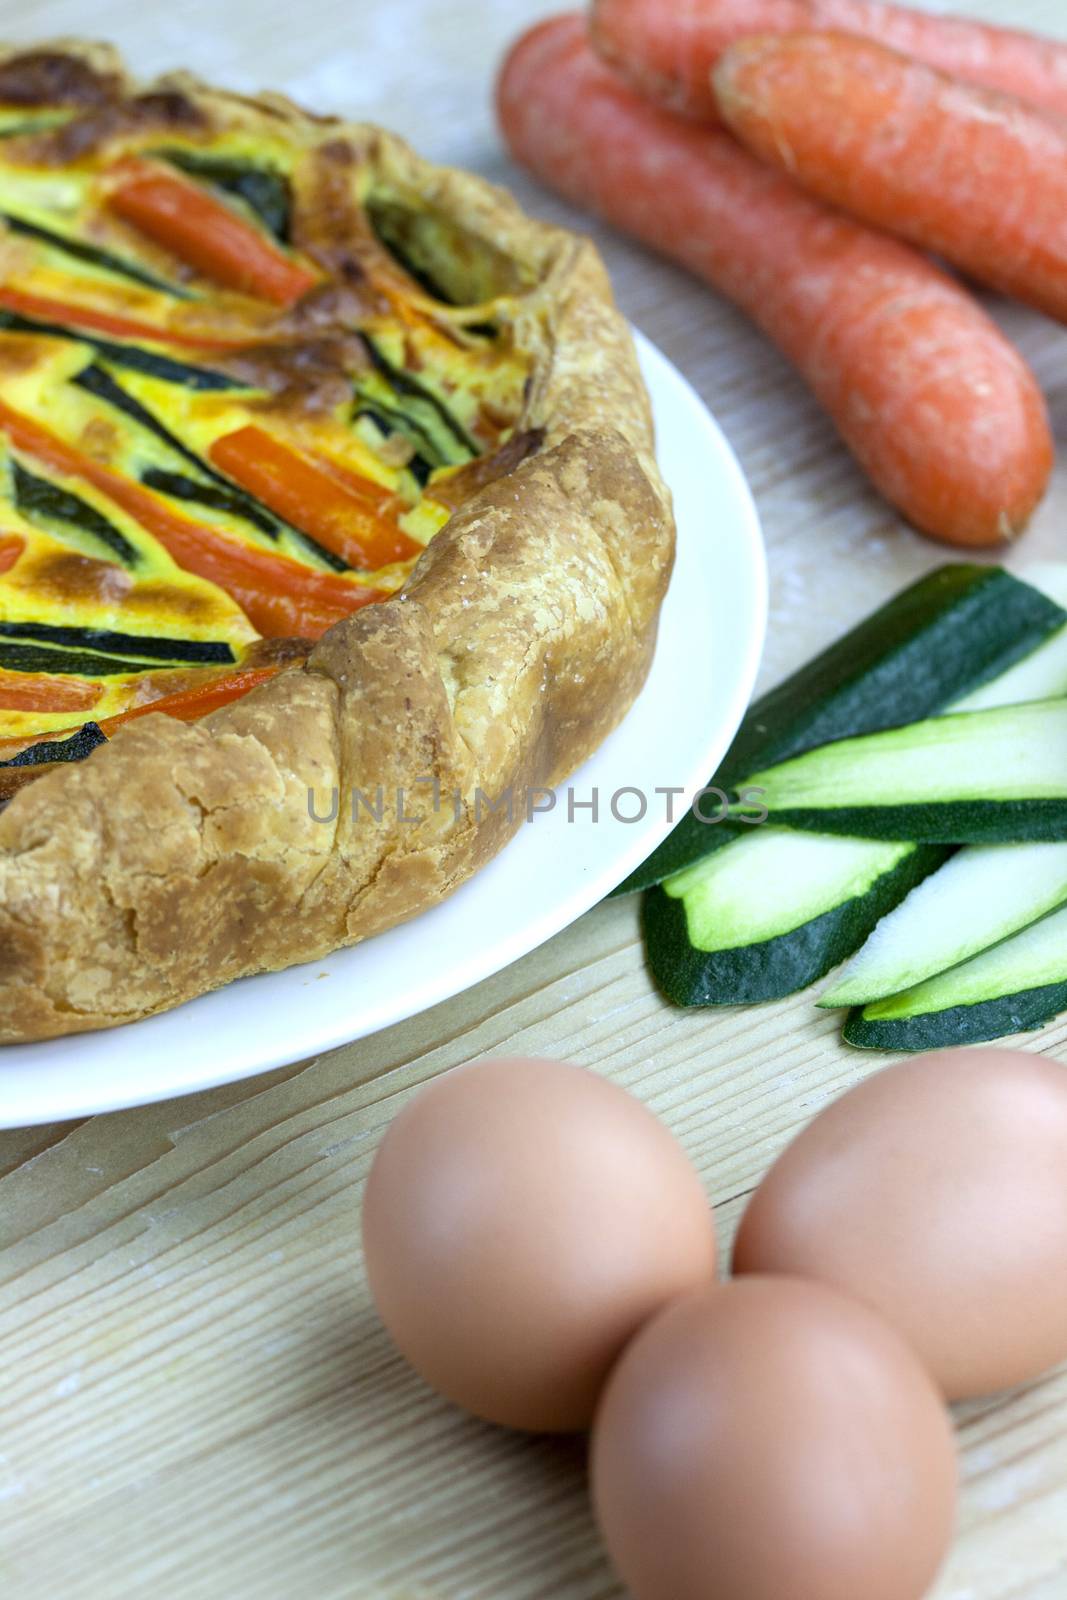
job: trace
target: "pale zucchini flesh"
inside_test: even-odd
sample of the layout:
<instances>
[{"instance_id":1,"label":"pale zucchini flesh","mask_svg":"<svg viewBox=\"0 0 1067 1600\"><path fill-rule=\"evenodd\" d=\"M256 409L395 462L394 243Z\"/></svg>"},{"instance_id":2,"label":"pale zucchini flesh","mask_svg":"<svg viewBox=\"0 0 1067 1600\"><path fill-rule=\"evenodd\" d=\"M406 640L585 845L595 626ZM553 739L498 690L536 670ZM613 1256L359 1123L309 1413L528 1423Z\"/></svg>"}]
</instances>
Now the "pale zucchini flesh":
<instances>
[{"instance_id":1,"label":"pale zucchini flesh","mask_svg":"<svg viewBox=\"0 0 1067 1600\"><path fill-rule=\"evenodd\" d=\"M753 776L747 785L774 822L793 827L876 838L955 843L1067 839L1067 698L944 716L889 731L842 740Z\"/></svg>"},{"instance_id":2,"label":"pale zucchini flesh","mask_svg":"<svg viewBox=\"0 0 1067 1600\"><path fill-rule=\"evenodd\" d=\"M876 924L948 858L946 847L901 840L888 842L764 826L744 828L736 824L677 831L642 870L645 882L655 882L667 864L680 858L684 867L647 895L644 918L649 963L658 984L670 998L684 1005L739 1004L781 997L816 981L857 950ZM957 588L938 638L938 648L956 661L957 691L963 692L966 674L989 705L1067 692L1067 626L1061 604L1067 597L1067 565L1049 569L1056 581L1031 588L1013 582L1000 592L1010 611L1020 595L1040 593L1046 603L1041 622L1032 616L1027 634L994 641L999 673L988 652L993 636L975 609L962 617L958 607L961 572L945 568ZM723 770L751 771L745 756L794 740L802 744L826 713L805 708L804 700L830 688L844 723L862 715L867 728L892 724L897 667L911 675L908 692L931 712L940 709L929 675L913 679L918 655L909 644L893 666L890 653L879 658L865 706L862 686L849 688L845 657L828 652L819 675L807 669L789 682L778 705L772 695L755 707ZM937 586L926 582L904 597L911 606L921 597L927 607ZM699 861L691 859L700 834L705 840ZM965 604L977 606L982 592L972 589ZM982 601L988 621L992 589ZM800 713L802 726L785 726ZM865 642L869 667L872 642Z\"/></svg>"},{"instance_id":3,"label":"pale zucchini flesh","mask_svg":"<svg viewBox=\"0 0 1067 1600\"><path fill-rule=\"evenodd\" d=\"M816 835L805 838L785 829L762 826L664 882L663 891L684 906L689 943L707 953L759 943L790 932L802 924L833 909L843 901L866 893L877 879L893 869L914 846Z\"/></svg>"},{"instance_id":4,"label":"pale zucchini flesh","mask_svg":"<svg viewBox=\"0 0 1067 1600\"><path fill-rule=\"evenodd\" d=\"M1035 922L1067 902L1067 843L965 847L952 856L937 872L913 889L905 900L881 920L866 943L817 1003L824 1008L861 1006L898 993L962 963Z\"/></svg>"},{"instance_id":5,"label":"pale zucchini flesh","mask_svg":"<svg viewBox=\"0 0 1067 1600\"><path fill-rule=\"evenodd\" d=\"M1039 1028L1067 1009L1067 906L965 962L902 993L851 1012L843 1034L848 1043L865 1048L912 1051L983 1042Z\"/></svg>"},{"instance_id":6,"label":"pale zucchini flesh","mask_svg":"<svg viewBox=\"0 0 1067 1600\"><path fill-rule=\"evenodd\" d=\"M662 886L649 890L644 899L643 921L648 962L655 981L669 999L686 1006L746 1004L781 998L817 981L859 947L881 917L945 859L945 850L935 846L888 846L810 836L792 842L802 847L787 866L819 856L823 868L834 860L833 890L813 878L802 884L795 878L775 882L765 869L758 886L750 882L741 855L741 843L755 847L749 859L759 859L766 870L786 843L773 837L782 830L765 829L751 841L736 841L678 878L690 877L689 887L671 894ZM720 924L717 899L702 883L699 869L729 856L736 855L723 874L729 893L731 911ZM715 949L699 949L691 940L692 933ZM760 898L763 886L769 891L766 903ZM846 846L842 853L833 850L835 843Z\"/></svg>"},{"instance_id":7,"label":"pale zucchini flesh","mask_svg":"<svg viewBox=\"0 0 1067 1600\"><path fill-rule=\"evenodd\" d=\"M997 568L954 562L923 577L751 706L713 782L722 789L741 789L749 773L850 735L893 727L932 715L987 685L990 691L1017 666L1028 664L1052 635L1062 638L1065 673L1062 686L1010 694L1015 701L1067 691L1067 564L1042 566L1042 582L1031 584ZM710 827L688 812L667 839L613 893L624 894L651 886L726 845L735 830L726 824Z\"/></svg>"}]
</instances>

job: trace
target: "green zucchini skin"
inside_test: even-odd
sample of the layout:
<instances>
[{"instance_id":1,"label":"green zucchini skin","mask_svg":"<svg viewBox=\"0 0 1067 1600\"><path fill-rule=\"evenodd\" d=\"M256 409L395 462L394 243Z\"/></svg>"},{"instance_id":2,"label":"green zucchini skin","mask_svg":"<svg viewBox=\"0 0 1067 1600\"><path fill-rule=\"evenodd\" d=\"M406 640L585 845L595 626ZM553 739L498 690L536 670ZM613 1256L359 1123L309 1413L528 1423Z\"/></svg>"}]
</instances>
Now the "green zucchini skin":
<instances>
[{"instance_id":1,"label":"green zucchini skin","mask_svg":"<svg viewBox=\"0 0 1067 1600\"><path fill-rule=\"evenodd\" d=\"M1067 842L1067 797L1062 798L953 802L910 805L773 810L772 822L795 830L887 841L906 841L963 845Z\"/></svg>"},{"instance_id":2,"label":"green zucchini skin","mask_svg":"<svg viewBox=\"0 0 1067 1600\"><path fill-rule=\"evenodd\" d=\"M344 559L301 530L281 523L248 493L231 485L205 463L201 468L212 477L212 482L200 482L185 475L151 467L142 473L141 480L146 486L179 501L206 506L241 518L251 524L266 536L277 542L280 528L284 526L292 539L302 546L305 551L333 571L342 572L353 570Z\"/></svg>"},{"instance_id":3,"label":"green zucchini skin","mask_svg":"<svg viewBox=\"0 0 1067 1600\"><path fill-rule=\"evenodd\" d=\"M226 484L227 480L222 478L168 428L146 407L117 382L105 368L91 361L70 380L75 386L116 409L148 431L207 476Z\"/></svg>"},{"instance_id":4,"label":"green zucchini skin","mask_svg":"<svg viewBox=\"0 0 1067 1600\"><path fill-rule=\"evenodd\" d=\"M912 987L850 1012L843 1035L848 1043L864 1048L907 1051L984 1042L1041 1027L1067 1008L1067 907L1061 907L1011 936L992 945L963 962Z\"/></svg>"},{"instance_id":5,"label":"green zucchini skin","mask_svg":"<svg viewBox=\"0 0 1067 1600\"><path fill-rule=\"evenodd\" d=\"M97 399L113 407L143 428L193 466L201 474L226 493L227 503L222 509L234 512L238 506L243 507L238 513L277 540L278 535L277 523L260 504L234 486L186 445L151 411L132 395L101 366L92 361L71 379L74 384ZM179 474L171 475L151 468L143 479L150 487L160 488L164 478L173 478L175 486L189 486L193 481ZM178 498L192 498L188 492L182 493L171 488L161 490Z\"/></svg>"},{"instance_id":6,"label":"green zucchini skin","mask_svg":"<svg viewBox=\"0 0 1067 1600\"><path fill-rule=\"evenodd\" d=\"M872 734L859 735L824 746L750 777L751 792L774 823L795 829L884 840L987 844L1063 841L1067 836L1067 699L1061 698L945 715Z\"/></svg>"},{"instance_id":7,"label":"green zucchini skin","mask_svg":"<svg viewBox=\"0 0 1067 1600\"><path fill-rule=\"evenodd\" d=\"M817 1003L823 1009L846 1010L890 999L953 969L1009 939L1067 905L1067 844L971 847L960 850L883 921L873 935L823 992Z\"/></svg>"},{"instance_id":8,"label":"green zucchini skin","mask_svg":"<svg viewBox=\"0 0 1067 1600\"><path fill-rule=\"evenodd\" d=\"M402 220L405 214L402 208L372 196L367 200L366 213L378 241L404 271L429 297L447 305L456 305L456 301L433 276L427 263L416 262L410 248L404 245Z\"/></svg>"},{"instance_id":9,"label":"green zucchini skin","mask_svg":"<svg viewBox=\"0 0 1067 1600\"><path fill-rule=\"evenodd\" d=\"M884 1051L916 1052L988 1042L1041 1028L1067 1010L1067 980L969 1005L962 1005L937 1012L896 1019L877 1019L865 1017L865 1008L852 1009L841 1034L845 1042L859 1048Z\"/></svg>"},{"instance_id":10,"label":"green zucchini skin","mask_svg":"<svg viewBox=\"0 0 1067 1600\"><path fill-rule=\"evenodd\" d=\"M99 541L126 567L135 567L141 561L141 553L101 512L78 496L29 471L16 460L11 461L15 505L32 522L56 522L77 528Z\"/></svg>"},{"instance_id":11,"label":"green zucchini skin","mask_svg":"<svg viewBox=\"0 0 1067 1600\"><path fill-rule=\"evenodd\" d=\"M245 384L225 374L176 360L133 344L120 343L99 337L88 330L81 330L0 309L0 330L63 339L88 346L112 365L200 391L219 391L246 388Z\"/></svg>"},{"instance_id":12,"label":"green zucchini skin","mask_svg":"<svg viewBox=\"0 0 1067 1600\"><path fill-rule=\"evenodd\" d=\"M12 758L0 762L1 768L14 768L53 764L59 762L76 762L85 759L94 749L108 741L98 724L88 721L67 738L43 741L28 747Z\"/></svg>"},{"instance_id":13,"label":"green zucchini skin","mask_svg":"<svg viewBox=\"0 0 1067 1600\"><path fill-rule=\"evenodd\" d=\"M0 212L0 218L11 231L36 240L60 251L75 260L104 269L132 281L183 300L192 298L187 291L155 275L138 265L88 242L70 238L12 213Z\"/></svg>"},{"instance_id":14,"label":"green zucchini skin","mask_svg":"<svg viewBox=\"0 0 1067 1600\"><path fill-rule=\"evenodd\" d=\"M229 157L221 157L173 148L154 151L155 155L197 180L207 183L241 200L276 239L283 244L291 243L292 194L290 182L283 174Z\"/></svg>"},{"instance_id":15,"label":"green zucchini skin","mask_svg":"<svg viewBox=\"0 0 1067 1600\"><path fill-rule=\"evenodd\" d=\"M662 887L654 886L644 895L642 919L646 953L651 974L663 994L675 1004L690 1007L751 1004L780 999L814 983L855 952L881 918L896 907L914 887L947 859L947 850L919 845L861 895L851 898L789 932L766 941L714 952L704 952L690 944L684 901L670 897Z\"/></svg>"},{"instance_id":16,"label":"green zucchini skin","mask_svg":"<svg viewBox=\"0 0 1067 1600\"><path fill-rule=\"evenodd\" d=\"M407 464L407 470L411 472L420 488L424 488L435 468L447 464L427 434L415 423L399 411L388 409L379 401L368 401L359 396L358 392L351 420L368 419L386 439L399 434L408 440L415 453Z\"/></svg>"},{"instance_id":17,"label":"green zucchini skin","mask_svg":"<svg viewBox=\"0 0 1067 1600\"><path fill-rule=\"evenodd\" d=\"M137 660L146 659L176 663L227 665L235 663L236 657L230 645L224 641L173 639L162 636L128 634L110 630L38 623L0 621L0 639L26 639L71 649L131 656Z\"/></svg>"},{"instance_id":18,"label":"green zucchini skin","mask_svg":"<svg viewBox=\"0 0 1067 1600\"><path fill-rule=\"evenodd\" d=\"M398 396L422 407L437 424L449 443L441 446L442 464L464 464L482 454L480 447L463 425L434 393L405 370L391 363L374 340L364 333L362 340L374 368ZM416 427L425 435L427 425L416 420ZM403 413L403 404L399 403L396 408Z\"/></svg>"},{"instance_id":19,"label":"green zucchini skin","mask_svg":"<svg viewBox=\"0 0 1067 1600\"><path fill-rule=\"evenodd\" d=\"M79 652L49 647L0 642L0 668L9 671L37 674L70 675L93 678L177 668L181 663L120 658L100 653Z\"/></svg>"},{"instance_id":20,"label":"green zucchini skin","mask_svg":"<svg viewBox=\"0 0 1067 1600\"><path fill-rule=\"evenodd\" d=\"M157 416L123 388L103 367L93 361L70 381L97 399L114 407L144 428L197 469L206 481L201 483L182 474L151 467L143 474L142 482L156 491L186 502L196 502L240 517L276 543L283 527L307 553L335 571L351 571L349 564L303 531L282 522L253 496L219 472L187 446Z\"/></svg>"},{"instance_id":21,"label":"green zucchini skin","mask_svg":"<svg viewBox=\"0 0 1067 1600\"><path fill-rule=\"evenodd\" d=\"M752 773L838 739L922 720L1001 674L1067 622L1067 613L1045 594L999 568L960 563L943 566L912 585L751 707L713 782L722 789L737 789ZM708 826L688 812L671 834L613 893L618 896L653 886L735 837L725 826Z\"/></svg>"},{"instance_id":22,"label":"green zucchini skin","mask_svg":"<svg viewBox=\"0 0 1067 1600\"><path fill-rule=\"evenodd\" d=\"M151 467L141 473L141 483L171 498L209 507L241 518L250 522L263 534L276 541L279 535L278 523L253 500L228 486L214 482L206 483L177 472ZM173 448L182 448L174 440Z\"/></svg>"},{"instance_id":23,"label":"green zucchini skin","mask_svg":"<svg viewBox=\"0 0 1067 1600\"><path fill-rule=\"evenodd\" d=\"M420 247L417 232L413 233L408 226L411 214L406 208L382 196L370 195L366 202L366 213L377 240L428 297L448 306L459 306L470 302L441 282L430 252ZM466 323L465 332L489 339L495 338L500 330L492 322Z\"/></svg>"}]
</instances>

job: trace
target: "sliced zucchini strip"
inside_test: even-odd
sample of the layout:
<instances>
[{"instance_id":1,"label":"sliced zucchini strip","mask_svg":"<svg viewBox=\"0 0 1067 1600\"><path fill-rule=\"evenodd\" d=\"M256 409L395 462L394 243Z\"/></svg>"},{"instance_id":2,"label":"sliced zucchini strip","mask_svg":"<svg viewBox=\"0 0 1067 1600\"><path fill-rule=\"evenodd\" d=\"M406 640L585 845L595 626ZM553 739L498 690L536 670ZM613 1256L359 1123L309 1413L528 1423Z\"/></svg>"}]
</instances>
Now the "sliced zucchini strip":
<instances>
[{"instance_id":1,"label":"sliced zucchini strip","mask_svg":"<svg viewBox=\"0 0 1067 1600\"><path fill-rule=\"evenodd\" d=\"M855 949L881 918L946 857L938 848L813 836L801 837L767 825L741 836L645 895L644 926L650 969L659 987L673 1002L689 1006L743 1004L780 998L817 981Z\"/></svg>"},{"instance_id":2,"label":"sliced zucchini strip","mask_svg":"<svg viewBox=\"0 0 1067 1600\"><path fill-rule=\"evenodd\" d=\"M276 543L283 528L303 552L335 571L351 571L347 563L312 537L284 522L252 495L218 471L187 445L147 407L132 395L102 366L93 361L71 381L97 399L114 407L147 431L195 468L201 481L184 474L152 467L143 472L142 480L148 487L179 500L201 504L240 518Z\"/></svg>"},{"instance_id":3,"label":"sliced zucchini strip","mask_svg":"<svg viewBox=\"0 0 1067 1600\"><path fill-rule=\"evenodd\" d=\"M801 834L767 826L746 830L725 823L715 827L697 825L709 840L701 860L650 891L644 915L649 964L658 983L670 997L683 1004L725 1004L778 998L816 981L855 951L880 920L947 859L947 848L901 841L890 845L816 833ZM1067 633L1065 622L1050 640L1043 626L1037 636L1043 640L1022 665L1040 656L1048 669L1028 680L1053 692L1058 688L1060 666L1051 656ZM1019 668L1010 666L986 689L991 699L1012 694ZM695 911L692 917L670 901L672 892ZM1006 641L1005 655L1014 661L1016 641ZM718 893L725 892L720 929ZM769 716L763 734L775 734ZM726 856L721 876L713 865ZM768 837L779 841L772 848L762 842ZM747 863L754 868L746 887Z\"/></svg>"},{"instance_id":4,"label":"sliced zucchini strip","mask_svg":"<svg viewBox=\"0 0 1067 1600\"><path fill-rule=\"evenodd\" d=\"M875 838L952 843L1017 842L1067 839L1067 698L944 716L884 732L838 741L750 777L749 787L760 792L759 802L778 823L794 827Z\"/></svg>"},{"instance_id":5,"label":"sliced zucchini strip","mask_svg":"<svg viewBox=\"0 0 1067 1600\"><path fill-rule=\"evenodd\" d=\"M64 235L32 220L9 212L0 212L0 218L12 232L31 238L77 261L109 272L179 299L191 299L189 292L157 276L138 264L91 243Z\"/></svg>"},{"instance_id":6,"label":"sliced zucchini strip","mask_svg":"<svg viewBox=\"0 0 1067 1600\"><path fill-rule=\"evenodd\" d=\"M911 850L908 844L872 844L868 840L815 836L800 861L802 875L795 874L797 835L788 830L767 825L755 829L752 838L743 836L663 883L664 893L684 904L689 942L698 950L709 953L752 945L791 931L845 901L865 892Z\"/></svg>"},{"instance_id":7,"label":"sliced zucchini strip","mask_svg":"<svg viewBox=\"0 0 1067 1600\"><path fill-rule=\"evenodd\" d=\"M782 762L822 744L928 717L1002 675L1067 625L1067 611L1044 589L1021 581L999 568L963 563L944 566L918 581L752 706L713 782L722 789L739 789L754 771ZM724 844L729 834L689 814L648 859L614 891L619 895L651 886ZM1013 699L1040 698L1052 690L1013 694Z\"/></svg>"},{"instance_id":8,"label":"sliced zucchini strip","mask_svg":"<svg viewBox=\"0 0 1067 1600\"><path fill-rule=\"evenodd\" d=\"M0 761L0 768L17 768L47 765L62 761L81 761L100 745L109 742L97 722L87 722L68 737L39 741L29 746L10 759Z\"/></svg>"},{"instance_id":9,"label":"sliced zucchini strip","mask_svg":"<svg viewBox=\"0 0 1067 1600\"><path fill-rule=\"evenodd\" d=\"M1063 908L961 965L897 995L851 1013L842 1032L846 1041L859 1047L899 1051L914 1051L984 1042L1041 1027L1067 1009L1067 908Z\"/></svg>"},{"instance_id":10,"label":"sliced zucchini strip","mask_svg":"<svg viewBox=\"0 0 1067 1600\"><path fill-rule=\"evenodd\" d=\"M179 385L201 391L220 391L247 387L243 383L225 374L178 360L133 344L121 343L103 338L87 330L35 318L6 310L0 310L0 330L62 339L86 345L111 364Z\"/></svg>"},{"instance_id":11,"label":"sliced zucchini strip","mask_svg":"<svg viewBox=\"0 0 1067 1600\"><path fill-rule=\"evenodd\" d=\"M405 369L392 363L375 340L365 333L362 337L376 375L384 389L384 398L396 412L410 418L418 433L431 440L442 465L460 465L481 455L481 448L460 421L431 389ZM382 390L360 379L356 393L374 406L376 395L382 398Z\"/></svg>"},{"instance_id":12,"label":"sliced zucchini strip","mask_svg":"<svg viewBox=\"0 0 1067 1600\"><path fill-rule=\"evenodd\" d=\"M0 670L38 674L67 675L94 678L177 668L182 663L146 659L122 658L106 654L63 649L58 647L27 645L0 641Z\"/></svg>"},{"instance_id":13,"label":"sliced zucchini strip","mask_svg":"<svg viewBox=\"0 0 1067 1600\"><path fill-rule=\"evenodd\" d=\"M1067 626L1059 629L1034 650L1007 671L952 705L954 711L976 711L1009 704L1020 704L1032 701L1067 697Z\"/></svg>"},{"instance_id":14,"label":"sliced zucchini strip","mask_svg":"<svg viewBox=\"0 0 1067 1600\"><path fill-rule=\"evenodd\" d=\"M921 884L879 923L867 942L818 1002L825 1008L853 1007L896 994L965 961L1035 922L1067 902L1067 844L966 846Z\"/></svg>"},{"instance_id":15,"label":"sliced zucchini strip","mask_svg":"<svg viewBox=\"0 0 1067 1600\"><path fill-rule=\"evenodd\" d=\"M141 551L95 507L74 493L28 470L17 459L11 458L11 469L14 498L17 508L31 522L53 530L56 525L76 528L99 542L126 567L134 567L141 561Z\"/></svg>"},{"instance_id":16,"label":"sliced zucchini strip","mask_svg":"<svg viewBox=\"0 0 1067 1600\"><path fill-rule=\"evenodd\" d=\"M199 664L233 664L237 658L230 644L224 641L200 640L124 633L112 630L24 621L2 621L0 625L0 638L26 639L72 649L131 656L135 658Z\"/></svg>"},{"instance_id":17,"label":"sliced zucchini strip","mask_svg":"<svg viewBox=\"0 0 1067 1600\"><path fill-rule=\"evenodd\" d=\"M155 155L197 180L207 183L242 201L271 234L281 243L290 244L292 200L290 181L283 173L233 158L177 148L157 150Z\"/></svg>"}]
</instances>

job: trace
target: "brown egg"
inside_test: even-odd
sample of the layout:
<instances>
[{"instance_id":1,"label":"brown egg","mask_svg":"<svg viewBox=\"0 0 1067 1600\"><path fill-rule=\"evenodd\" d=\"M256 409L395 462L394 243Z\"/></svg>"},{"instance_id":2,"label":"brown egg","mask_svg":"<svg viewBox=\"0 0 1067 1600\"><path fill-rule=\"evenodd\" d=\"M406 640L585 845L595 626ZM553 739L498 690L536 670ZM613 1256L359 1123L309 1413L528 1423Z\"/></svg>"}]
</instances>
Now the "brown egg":
<instances>
[{"instance_id":1,"label":"brown egg","mask_svg":"<svg viewBox=\"0 0 1067 1600\"><path fill-rule=\"evenodd\" d=\"M371 1288L381 1316L400 1349L426 1380L444 1395L488 1420L522 1428L564 1432L588 1425L608 1370L634 1331L668 1301L714 1279L715 1241L712 1215L698 1176L672 1135L640 1102L615 1085L579 1067L552 1061L500 1058L450 1072L429 1085L397 1116L375 1157L363 1205L363 1239Z\"/></svg>"},{"instance_id":2,"label":"brown egg","mask_svg":"<svg viewBox=\"0 0 1067 1600\"><path fill-rule=\"evenodd\" d=\"M819 1279L856 1295L891 1319L917 1350L950 1398L983 1395L1033 1377L1067 1356L1067 1067L1046 1057L995 1049L967 1049L916 1057L875 1075L825 1110L781 1156L754 1197L742 1221L734 1256L735 1272L788 1272Z\"/></svg>"},{"instance_id":3,"label":"brown egg","mask_svg":"<svg viewBox=\"0 0 1067 1600\"><path fill-rule=\"evenodd\" d=\"M635 1338L612 1374L594 1424L592 1465L595 1507L606 1544L633 1600L921 1600L937 1572L951 1539L956 1495L955 1440L936 1386L895 1331L867 1308L820 1285L792 1279L754 1277L695 1294L670 1306Z\"/></svg>"}]
</instances>

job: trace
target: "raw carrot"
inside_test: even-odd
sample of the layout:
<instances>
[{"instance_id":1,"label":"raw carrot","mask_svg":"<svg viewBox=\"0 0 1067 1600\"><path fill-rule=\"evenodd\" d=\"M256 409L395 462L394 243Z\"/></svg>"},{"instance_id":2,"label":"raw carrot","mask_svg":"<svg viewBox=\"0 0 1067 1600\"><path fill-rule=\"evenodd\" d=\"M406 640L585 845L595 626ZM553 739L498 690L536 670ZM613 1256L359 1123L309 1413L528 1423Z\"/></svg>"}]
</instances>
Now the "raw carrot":
<instances>
[{"instance_id":1,"label":"raw carrot","mask_svg":"<svg viewBox=\"0 0 1067 1600\"><path fill-rule=\"evenodd\" d=\"M379 487L371 483L368 494L357 493L350 485L263 428L249 424L219 438L208 451L212 463L291 524L306 533L354 567L372 570L419 555L422 547L382 514L373 492Z\"/></svg>"},{"instance_id":2,"label":"raw carrot","mask_svg":"<svg viewBox=\"0 0 1067 1600\"><path fill-rule=\"evenodd\" d=\"M140 159L130 157L119 166L114 186L108 190L107 203L116 214L193 266L197 271L223 285L281 306L289 306L319 281L309 269L296 262L236 212L189 181Z\"/></svg>"},{"instance_id":3,"label":"raw carrot","mask_svg":"<svg viewBox=\"0 0 1067 1600\"><path fill-rule=\"evenodd\" d=\"M936 15L880 0L690 0L674 6L662 0L593 0L592 29L596 48L645 95L670 108L706 121L718 118L709 75L722 53L740 38L757 34L804 31L839 31L863 35L969 81L1008 93L1067 117L1067 44L1027 33L954 16Z\"/></svg>"},{"instance_id":4,"label":"raw carrot","mask_svg":"<svg viewBox=\"0 0 1067 1600\"><path fill-rule=\"evenodd\" d=\"M0 671L0 709L7 711L70 712L89 710L98 702L104 691L101 684L64 676Z\"/></svg>"},{"instance_id":5,"label":"raw carrot","mask_svg":"<svg viewBox=\"0 0 1067 1600\"><path fill-rule=\"evenodd\" d=\"M160 497L81 452L40 423L0 401L0 428L16 446L64 475L83 478L110 497L159 540L179 566L220 586L236 600L259 633L265 637L314 639L363 605L386 598L383 592L333 574L314 571L289 558L238 542L173 512Z\"/></svg>"},{"instance_id":6,"label":"raw carrot","mask_svg":"<svg viewBox=\"0 0 1067 1600\"><path fill-rule=\"evenodd\" d=\"M714 81L722 115L732 131L762 160L786 172L812 194L862 220L941 255L982 282L1066 321L1067 315L1067 127L1016 101L962 83L879 45L847 35L801 34L757 37L730 47L715 70Z\"/></svg>"},{"instance_id":7,"label":"raw carrot","mask_svg":"<svg viewBox=\"0 0 1067 1600\"><path fill-rule=\"evenodd\" d=\"M981 308L962 288L917 253L810 200L783 178L754 161L725 134L687 123L645 103L593 55L582 18L569 15L535 27L516 44L504 66L498 88L499 117L514 155L562 193L673 257L743 308L796 364L881 492L921 529L954 545L988 546L1019 533L1044 492L1052 465L1052 446L1043 398L1027 366Z\"/></svg>"}]
</instances>

